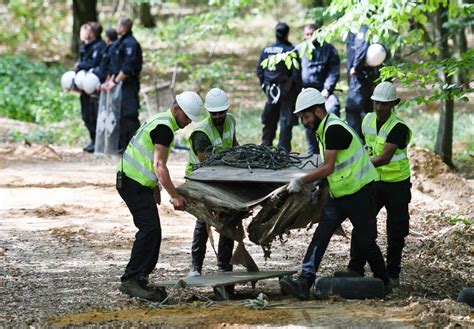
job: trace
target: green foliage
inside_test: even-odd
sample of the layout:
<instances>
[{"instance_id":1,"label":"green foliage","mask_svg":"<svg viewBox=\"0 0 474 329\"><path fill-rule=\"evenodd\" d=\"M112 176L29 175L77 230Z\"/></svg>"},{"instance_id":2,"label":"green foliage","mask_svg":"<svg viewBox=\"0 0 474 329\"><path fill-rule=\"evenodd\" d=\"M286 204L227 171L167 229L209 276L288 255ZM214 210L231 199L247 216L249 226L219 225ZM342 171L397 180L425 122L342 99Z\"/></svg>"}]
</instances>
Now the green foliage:
<instances>
[{"instance_id":1,"label":"green foliage","mask_svg":"<svg viewBox=\"0 0 474 329\"><path fill-rule=\"evenodd\" d=\"M44 58L53 58L55 61L59 59L58 52L68 48L63 46L69 42L69 36L67 32L71 30L71 24L66 18L71 9L69 1L53 2L46 0L7 0L4 9L0 15L0 44L5 47L10 54L18 51L35 53Z\"/></svg>"},{"instance_id":2,"label":"green foliage","mask_svg":"<svg viewBox=\"0 0 474 329\"><path fill-rule=\"evenodd\" d=\"M444 218L447 219L450 224L455 225L459 223L461 223L464 225L469 226L473 224L474 223L473 220L469 218L466 214L459 212L450 212L446 213Z\"/></svg>"},{"instance_id":3,"label":"green foliage","mask_svg":"<svg viewBox=\"0 0 474 329\"><path fill-rule=\"evenodd\" d=\"M160 39L160 47L147 55L146 59L157 72L166 72L177 65L180 74L184 74L189 82L199 84L201 89L232 78L227 59L214 59L214 52L220 37L231 34L234 30L232 23L234 18L242 16L251 6L251 1L245 0L217 1L212 0L204 12L182 16L172 16L151 32ZM199 41L203 47L195 46Z\"/></svg>"},{"instance_id":4,"label":"green foliage","mask_svg":"<svg viewBox=\"0 0 474 329\"><path fill-rule=\"evenodd\" d=\"M61 74L65 72L64 68L60 66L47 67L44 63L36 61L32 61L24 57L18 56L0 56L0 115L14 119L39 123L53 122L58 121L69 115L78 113L77 103L77 97L65 93L61 90L60 81Z\"/></svg>"}]
</instances>

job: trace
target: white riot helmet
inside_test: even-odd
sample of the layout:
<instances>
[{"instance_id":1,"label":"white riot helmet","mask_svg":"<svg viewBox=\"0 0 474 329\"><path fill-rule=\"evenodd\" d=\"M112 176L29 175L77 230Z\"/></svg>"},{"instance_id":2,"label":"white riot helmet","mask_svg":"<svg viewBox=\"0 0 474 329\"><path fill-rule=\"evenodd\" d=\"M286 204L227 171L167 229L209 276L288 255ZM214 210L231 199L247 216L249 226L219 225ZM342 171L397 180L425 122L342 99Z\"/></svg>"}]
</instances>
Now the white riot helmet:
<instances>
[{"instance_id":1,"label":"white riot helmet","mask_svg":"<svg viewBox=\"0 0 474 329\"><path fill-rule=\"evenodd\" d=\"M193 121L198 121L201 109L203 105L202 101L200 97L196 92L186 91L176 96L176 101L185 114Z\"/></svg>"},{"instance_id":2,"label":"white riot helmet","mask_svg":"<svg viewBox=\"0 0 474 329\"><path fill-rule=\"evenodd\" d=\"M366 63L367 65L372 67L376 67L382 64L385 59L387 54L385 49L382 44L374 43L369 46L367 50L366 59Z\"/></svg>"},{"instance_id":3,"label":"white riot helmet","mask_svg":"<svg viewBox=\"0 0 474 329\"><path fill-rule=\"evenodd\" d=\"M64 90L69 91L73 89L74 87L74 79L76 75L77 74L73 71L68 71L63 74L61 78L61 85Z\"/></svg>"},{"instance_id":4,"label":"white riot helmet","mask_svg":"<svg viewBox=\"0 0 474 329\"><path fill-rule=\"evenodd\" d=\"M227 96L225 92L222 90L218 88L212 88L207 94L205 98L205 108L210 112L221 112L227 110L229 107L229 101Z\"/></svg>"},{"instance_id":5,"label":"white riot helmet","mask_svg":"<svg viewBox=\"0 0 474 329\"><path fill-rule=\"evenodd\" d=\"M326 99L317 89L313 88L303 88L302 90L297 97L294 114L298 113L312 106L321 104L325 104L326 100Z\"/></svg>"},{"instance_id":6,"label":"white riot helmet","mask_svg":"<svg viewBox=\"0 0 474 329\"><path fill-rule=\"evenodd\" d=\"M382 102L389 102L398 100L396 89L393 83L386 81L377 85L374 90L373 94L371 97L372 100Z\"/></svg>"},{"instance_id":7,"label":"white riot helmet","mask_svg":"<svg viewBox=\"0 0 474 329\"><path fill-rule=\"evenodd\" d=\"M83 88L83 89L86 93L91 94L95 92L97 88L100 84L100 80L94 73L90 72L88 72L85 77L82 84Z\"/></svg>"},{"instance_id":8,"label":"white riot helmet","mask_svg":"<svg viewBox=\"0 0 474 329\"><path fill-rule=\"evenodd\" d=\"M83 83L86 75L86 71L82 70L78 72L77 73L75 77L74 82L74 83L77 87L78 88L82 90L83 88Z\"/></svg>"}]
</instances>

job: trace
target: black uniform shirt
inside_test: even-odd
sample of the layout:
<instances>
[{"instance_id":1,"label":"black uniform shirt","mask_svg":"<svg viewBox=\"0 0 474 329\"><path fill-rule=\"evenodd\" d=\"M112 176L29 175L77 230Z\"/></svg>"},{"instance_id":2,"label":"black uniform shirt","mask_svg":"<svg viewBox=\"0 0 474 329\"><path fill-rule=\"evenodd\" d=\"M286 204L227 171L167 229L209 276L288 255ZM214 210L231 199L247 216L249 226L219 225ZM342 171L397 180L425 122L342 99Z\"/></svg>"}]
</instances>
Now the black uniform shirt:
<instances>
[{"instance_id":1,"label":"black uniform shirt","mask_svg":"<svg viewBox=\"0 0 474 329\"><path fill-rule=\"evenodd\" d=\"M301 71L303 86L316 88L320 91L325 89L332 93L339 79L340 63L340 59L337 51L334 46L326 42L321 45L317 42L313 42L315 47L312 52L312 57L310 60L307 54L301 54Z\"/></svg>"},{"instance_id":2,"label":"black uniform shirt","mask_svg":"<svg viewBox=\"0 0 474 329\"><path fill-rule=\"evenodd\" d=\"M96 68L98 70L102 58L102 54L106 46L105 42L101 39L96 39L87 44L83 43L81 45L79 51L78 65L77 70L85 70L94 69L94 72L97 76L98 72L95 71Z\"/></svg>"},{"instance_id":3,"label":"black uniform shirt","mask_svg":"<svg viewBox=\"0 0 474 329\"><path fill-rule=\"evenodd\" d=\"M165 125L161 124L160 123L157 127L150 132L150 137L153 143L153 144L157 144L162 145L168 148L169 148L172 142L174 137L174 133L171 128Z\"/></svg>"},{"instance_id":4,"label":"black uniform shirt","mask_svg":"<svg viewBox=\"0 0 474 329\"><path fill-rule=\"evenodd\" d=\"M122 36L119 40L117 48L115 52L116 56L118 56L120 65L117 72L113 72L115 75L121 71L126 75L131 78L138 78L141 72L142 68L143 61L142 52L141 46L131 33L126 33L128 34Z\"/></svg>"},{"instance_id":5,"label":"black uniform shirt","mask_svg":"<svg viewBox=\"0 0 474 329\"><path fill-rule=\"evenodd\" d=\"M389 143L397 145L398 149L405 149L407 146L408 135L409 131L407 126L401 123L397 123L391 130L386 139L386 143ZM382 126L383 126L384 122L380 123L381 122L377 121L376 120L377 134Z\"/></svg>"},{"instance_id":6,"label":"black uniform shirt","mask_svg":"<svg viewBox=\"0 0 474 329\"><path fill-rule=\"evenodd\" d=\"M201 131L197 131L192 134L191 138L192 140L193 150L196 154L199 152L205 152L212 144L210 140L206 134ZM224 125L220 125L222 126L216 126L216 128L221 136L222 138L223 128L224 130Z\"/></svg>"},{"instance_id":7,"label":"black uniform shirt","mask_svg":"<svg viewBox=\"0 0 474 329\"><path fill-rule=\"evenodd\" d=\"M341 125L332 125L327 128L325 134L325 150L344 150L349 148L353 138L351 133Z\"/></svg>"},{"instance_id":8,"label":"black uniform shirt","mask_svg":"<svg viewBox=\"0 0 474 329\"><path fill-rule=\"evenodd\" d=\"M283 61L277 64L275 70L269 70L268 67L264 69L261 65L262 61L266 59L270 56L288 52L294 50L295 48L291 43L283 40L277 40L277 42L264 48L261 53L257 67L257 77L259 78L260 84L264 84L269 85L274 84L284 83L290 80L293 81L298 93L301 88L302 83L301 78L301 71L293 65L289 71L287 67ZM300 60L298 55L295 59L300 66Z\"/></svg>"},{"instance_id":9,"label":"black uniform shirt","mask_svg":"<svg viewBox=\"0 0 474 329\"><path fill-rule=\"evenodd\" d=\"M100 79L103 82L107 76L108 76L112 74L117 70L112 69L114 64L118 66L119 65L112 62L112 57L116 47L118 43L115 41L108 45L107 45L102 54L102 57L99 68L97 70L97 75Z\"/></svg>"}]
</instances>

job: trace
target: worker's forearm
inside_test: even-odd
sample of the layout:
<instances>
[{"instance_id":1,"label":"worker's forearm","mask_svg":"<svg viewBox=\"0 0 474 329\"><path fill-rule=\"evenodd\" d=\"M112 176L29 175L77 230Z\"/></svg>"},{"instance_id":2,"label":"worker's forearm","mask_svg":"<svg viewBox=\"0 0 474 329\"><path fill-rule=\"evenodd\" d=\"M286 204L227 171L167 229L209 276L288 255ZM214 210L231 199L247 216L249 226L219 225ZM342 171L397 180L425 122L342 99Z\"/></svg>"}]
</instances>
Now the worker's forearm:
<instances>
[{"instance_id":1,"label":"worker's forearm","mask_svg":"<svg viewBox=\"0 0 474 329\"><path fill-rule=\"evenodd\" d=\"M171 179L168 168L167 167L162 165L159 165L155 167L155 171L161 184L172 198L174 198L178 196L179 195Z\"/></svg>"},{"instance_id":2,"label":"worker's forearm","mask_svg":"<svg viewBox=\"0 0 474 329\"><path fill-rule=\"evenodd\" d=\"M333 171L332 167L328 165L323 165L312 172L306 175L301 178L304 184L314 182L314 181L323 179L330 175Z\"/></svg>"},{"instance_id":3,"label":"worker's forearm","mask_svg":"<svg viewBox=\"0 0 474 329\"><path fill-rule=\"evenodd\" d=\"M387 164L390 163L391 158L385 157L382 155L378 156L376 156L372 158L371 159L372 164L376 167L379 167Z\"/></svg>"}]
</instances>

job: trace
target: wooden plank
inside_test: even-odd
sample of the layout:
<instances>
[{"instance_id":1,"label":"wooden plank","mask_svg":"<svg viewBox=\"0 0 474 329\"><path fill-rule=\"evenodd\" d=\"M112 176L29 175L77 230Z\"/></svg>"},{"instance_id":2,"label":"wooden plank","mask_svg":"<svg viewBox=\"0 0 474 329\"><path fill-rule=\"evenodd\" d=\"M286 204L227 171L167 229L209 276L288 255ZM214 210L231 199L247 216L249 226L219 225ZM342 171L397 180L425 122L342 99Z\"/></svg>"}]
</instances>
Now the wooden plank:
<instances>
[{"instance_id":1,"label":"wooden plank","mask_svg":"<svg viewBox=\"0 0 474 329\"><path fill-rule=\"evenodd\" d=\"M294 178L301 177L312 171L316 168L312 163L317 165L321 165L321 160L319 155L314 155L309 159L302 160L305 165L302 169L295 167L291 167L279 170L263 169L258 168L249 170L248 168L239 168L224 166L213 166L198 168L185 178L192 180L211 182L209 181L220 182L231 182L235 181L242 182L262 182L286 184Z\"/></svg>"},{"instance_id":2,"label":"wooden plank","mask_svg":"<svg viewBox=\"0 0 474 329\"><path fill-rule=\"evenodd\" d=\"M235 284L244 283L266 279L285 276L294 274L297 271L261 271L259 272L222 272L213 274L187 278L184 278L180 280L171 280L158 282L153 285L164 287L174 287L181 281L185 282L188 287L217 287Z\"/></svg>"}]
</instances>

